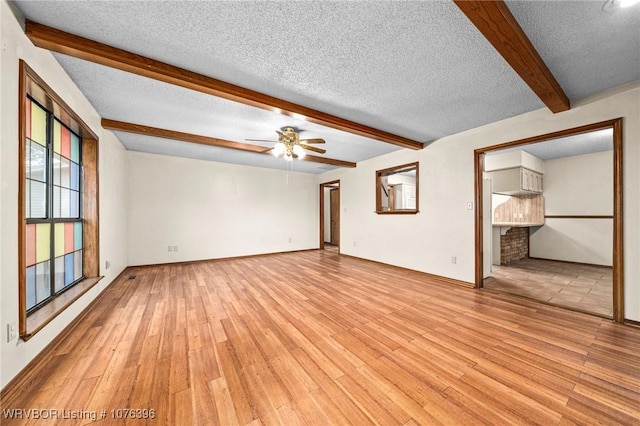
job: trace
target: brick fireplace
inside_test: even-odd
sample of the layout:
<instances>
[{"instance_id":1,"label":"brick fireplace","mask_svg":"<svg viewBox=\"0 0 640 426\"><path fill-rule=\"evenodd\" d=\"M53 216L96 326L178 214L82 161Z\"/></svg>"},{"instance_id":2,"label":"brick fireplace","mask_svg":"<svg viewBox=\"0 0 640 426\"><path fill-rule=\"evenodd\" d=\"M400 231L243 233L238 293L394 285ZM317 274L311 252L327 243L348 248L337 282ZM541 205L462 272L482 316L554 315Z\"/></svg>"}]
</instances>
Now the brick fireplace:
<instances>
[{"instance_id":1,"label":"brick fireplace","mask_svg":"<svg viewBox=\"0 0 640 426\"><path fill-rule=\"evenodd\" d=\"M503 235L501 235L500 243L501 247L501 254L500 265L507 265L515 261L528 258L529 254L529 227L512 227Z\"/></svg>"}]
</instances>

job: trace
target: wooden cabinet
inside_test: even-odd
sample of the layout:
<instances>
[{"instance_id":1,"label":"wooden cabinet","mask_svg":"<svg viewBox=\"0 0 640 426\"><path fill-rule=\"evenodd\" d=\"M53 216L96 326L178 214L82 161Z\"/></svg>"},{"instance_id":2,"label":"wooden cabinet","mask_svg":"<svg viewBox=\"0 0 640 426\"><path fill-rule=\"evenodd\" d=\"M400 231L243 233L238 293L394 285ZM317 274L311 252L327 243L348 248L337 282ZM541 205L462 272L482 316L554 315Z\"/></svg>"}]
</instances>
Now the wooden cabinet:
<instances>
[{"instance_id":1,"label":"wooden cabinet","mask_svg":"<svg viewBox=\"0 0 640 426\"><path fill-rule=\"evenodd\" d=\"M543 176L539 173L523 167L512 168L488 172L489 178L493 180L492 188L492 192L507 195L530 194L543 193Z\"/></svg>"}]
</instances>

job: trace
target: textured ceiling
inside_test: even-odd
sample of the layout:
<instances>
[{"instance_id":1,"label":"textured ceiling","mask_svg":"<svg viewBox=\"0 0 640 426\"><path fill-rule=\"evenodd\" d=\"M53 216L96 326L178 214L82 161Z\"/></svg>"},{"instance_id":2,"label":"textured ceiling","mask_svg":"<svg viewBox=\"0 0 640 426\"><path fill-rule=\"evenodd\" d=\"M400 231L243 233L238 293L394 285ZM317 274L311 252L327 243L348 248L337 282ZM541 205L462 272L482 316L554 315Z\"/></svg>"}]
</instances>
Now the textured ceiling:
<instances>
[{"instance_id":1,"label":"textured ceiling","mask_svg":"<svg viewBox=\"0 0 640 426\"><path fill-rule=\"evenodd\" d=\"M543 107L539 100L452 2L392 1L330 2L326 1L136 2L99 1L31 2L16 2L27 19L299 104L409 138L425 142ZM248 138L273 139L275 129L291 124L306 130L303 136L326 138L327 157L357 162L398 149L390 145L202 94L62 55L55 56L103 117L238 141ZM640 79L638 17L640 8L635 7L623 18L619 12L597 12L594 2L545 2L527 3L507 3L572 100L628 81ZM266 156L193 145L118 132L118 137L128 149L239 163L265 167L289 167ZM300 162L299 170L316 173L327 170L327 165Z\"/></svg>"},{"instance_id":2,"label":"textured ceiling","mask_svg":"<svg viewBox=\"0 0 640 426\"><path fill-rule=\"evenodd\" d=\"M579 134L512 148L494 151L487 153L488 156L510 152L523 150L536 157L543 160L547 160L613 150L613 129L602 130Z\"/></svg>"},{"instance_id":3,"label":"textured ceiling","mask_svg":"<svg viewBox=\"0 0 640 426\"><path fill-rule=\"evenodd\" d=\"M604 0L597 1L506 1L509 8L569 98L573 100L580 99L605 89L640 79L640 4L632 7L603 10Z\"/></svg>"}]
</instances>

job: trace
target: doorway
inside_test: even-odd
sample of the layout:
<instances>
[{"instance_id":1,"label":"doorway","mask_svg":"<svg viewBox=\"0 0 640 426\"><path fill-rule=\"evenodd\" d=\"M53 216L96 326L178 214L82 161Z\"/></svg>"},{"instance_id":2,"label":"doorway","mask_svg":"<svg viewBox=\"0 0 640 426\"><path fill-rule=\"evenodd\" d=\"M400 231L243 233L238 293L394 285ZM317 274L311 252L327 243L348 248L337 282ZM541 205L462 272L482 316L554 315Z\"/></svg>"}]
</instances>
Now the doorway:
<instances>
[{"instance_id":1,"label":"doorway","mask_svg":"<svg viewBox=\"0 0 640 426\"><path fill-rule=\"evenodd\" d=\"M322 250L332 250L339 254L340 242L340 180L320 184L320 209L319 213L320 223L319 248Z\"/></svg>"},{"instance_id":2,"label":"doorway","mask_svg":"<svg viewBox=\"0 0 640 426\"><path fill-rule=\"evenodd\" d=\"M617 322L624 322L622 222L622 118L475 150L476 192L476 288L485 287L518 294L551 304L611 318ZM577 152L586 148L587 140L603 134L609 134L609 153L602 152L608 173L610 184L600 185L608 191L609 202L600 203L602 211L580 211L581 202L575 194L583 194L584 205L595 206L596 189L573 187L564 182L566 189L558 197L557 184L555 194L548 188L549 208L545 205L545 179L531 159L524 157L537 148L565 149L573 143ZM609 295L598 299L610 308L610 314L578 303L577 299L598 300L594 295L603 289L596 286L605 284L609 279ZM562 161L562 173L567 173L566 161L577 161L601 154L593 153L577 155L548 161L550 170L555 161ZM575 243L582 238L591 238L592 247L605 247L599 254L590 249L579 251L590 244ZM545 288L562 294L553 301L545 292ZM524 163L516 168L510 167L516 157ZM566 181L570 174L560 175L556 182ZM581 299L580 292L590 293ZM590 231L599 227L601 233ZM581 229L590 230L579 235ZM598 235L605 236L598 243ZM562 243L572 243L563 248ZM567 280L570 275L578 278ZM575 303L568 303L573 296ZM594 285L588 289L588 282Z\"/></svg>"}]
</instances>

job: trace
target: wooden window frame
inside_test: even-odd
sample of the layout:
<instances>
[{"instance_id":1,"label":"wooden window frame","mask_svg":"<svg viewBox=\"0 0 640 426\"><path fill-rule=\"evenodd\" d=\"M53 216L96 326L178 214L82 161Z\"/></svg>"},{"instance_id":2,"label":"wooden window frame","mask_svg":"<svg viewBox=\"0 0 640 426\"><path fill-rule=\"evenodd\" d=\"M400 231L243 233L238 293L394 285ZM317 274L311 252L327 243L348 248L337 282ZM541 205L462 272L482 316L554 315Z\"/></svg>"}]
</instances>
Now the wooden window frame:
<instances>
[{"instance_id":1,"label":"wooden window frame","mask_svg":"<svg viewBox=\"0 0 640 426\"><path fill-rule=\"evenodd\" d=\"M98 163L98 137L89 127L24 61L20 59L19 70L19 142L18 234L19 302L19 334L21 339L27 340L35 334L100 280L99 272ZM83 272L84 278L65 291L54 296L34 312L27 315L26 300L26 250L25 173L26 107L27 95L34 99L62 123L82 138L81 161L83 168L81 183L81 206L83 229Z\"/></svg>"},{"instance_id":2,"label":"wooden window frame","mask_svg":"<svg viewBox=\"0 0 640 426\"><path fill-rule=\"evenodd\" d=\"M376 209L374 213L388 215L388 214L397 215L411 215L419 213L419 162L414 162L375 171L376 173ZM415 184L416 188L416 204L415 209L391 210L383 210L382 203L382 184L381 180L383 176L387 176L405 169L415 168L416 170L416 180Z\"/></svg>"}]
</instances>

